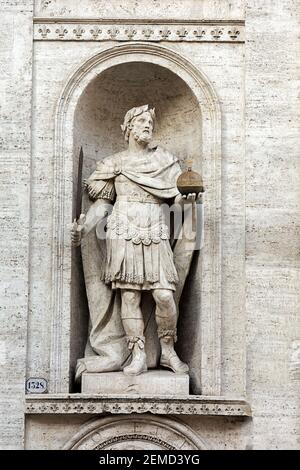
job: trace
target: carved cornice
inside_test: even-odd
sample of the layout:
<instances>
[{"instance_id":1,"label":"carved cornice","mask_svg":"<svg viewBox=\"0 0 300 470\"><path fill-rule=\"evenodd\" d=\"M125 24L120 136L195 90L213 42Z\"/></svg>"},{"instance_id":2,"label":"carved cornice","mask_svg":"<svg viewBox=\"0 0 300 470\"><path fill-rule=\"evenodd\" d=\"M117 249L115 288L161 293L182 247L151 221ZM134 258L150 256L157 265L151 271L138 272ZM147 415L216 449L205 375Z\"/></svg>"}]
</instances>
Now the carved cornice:
<instances>
[{"instance_id":1,"label":"carved cornice","mask_svg":"<svg viewBox=\"0 0 300 470\"><path fill-rule=\"evenodd\" d=\"M220 20L216 21L194 20L187 20L183 21L173 20L147 20L129 19L131 20L88 18L83 19L73 18L51 18L34 18L34 40L98 41L147 41L156 42L167 41L178 42L182 41L193 42L221 42L240 43L244 42L244 21L230 21Z\"/></svg>"},{"instance_id":2,"label":"carved cornice","mask_svg":"<svg viewBox=\"0 0 300 470\"><path fill-rule=\"evenodd\" d=\"M223 397L213 397L191 396L179 398L167 397L154 398L146 397L95 396L91 396L76 394L68 395L31 395L26 397L26 414L101 414L105 413L118 414L149 413L162 415L196 415L219 416L239 416L243 417L251 416L251 410L249 405L245 400L231 399Z\"/></svg>"}]
</instances>

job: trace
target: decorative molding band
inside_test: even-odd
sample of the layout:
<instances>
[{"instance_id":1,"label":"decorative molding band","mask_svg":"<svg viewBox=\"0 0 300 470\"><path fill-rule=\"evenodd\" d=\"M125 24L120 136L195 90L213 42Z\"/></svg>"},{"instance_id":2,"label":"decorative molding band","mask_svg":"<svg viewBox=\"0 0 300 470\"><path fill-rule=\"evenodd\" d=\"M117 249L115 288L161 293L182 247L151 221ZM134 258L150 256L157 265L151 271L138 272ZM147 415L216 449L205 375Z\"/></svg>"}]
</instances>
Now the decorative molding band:
<instances>
[{"instance_id":1,"label":"decorative molding band","mask_svg":"<svg viewBox=\"0 0 300 470\"><path fill-rule=\"evenodd\" d=\"M26 414L101 414L105 413L118 414L147 413L157 414L178 415L182 414L187 415L228 416L234 416L247 417L251 416L251 410L249 405L245 400L230 399L223 397L214 397L192 396L179 398L169 397L158 398L144 397L91 396L76 394L62 395L35 395L27 396L26 401Z\"/></svg>"},{"instance_id":2,"label":"decorative molding band","mask_svg":"<svg viewBox=\"0 0 300 470\"><path fill-rule=\"evenodd\" d=\"M241 43L245 42L244 33L245 26L243 21L179 21L171 20L167 21L155 20L123 20L113 19L109 20L91 19L47 18L34 18L34 40L99 41L144 41L159 42L164 41L179 42L183 41L192 42L220 42Z\"/></svg>"}]
</instances>

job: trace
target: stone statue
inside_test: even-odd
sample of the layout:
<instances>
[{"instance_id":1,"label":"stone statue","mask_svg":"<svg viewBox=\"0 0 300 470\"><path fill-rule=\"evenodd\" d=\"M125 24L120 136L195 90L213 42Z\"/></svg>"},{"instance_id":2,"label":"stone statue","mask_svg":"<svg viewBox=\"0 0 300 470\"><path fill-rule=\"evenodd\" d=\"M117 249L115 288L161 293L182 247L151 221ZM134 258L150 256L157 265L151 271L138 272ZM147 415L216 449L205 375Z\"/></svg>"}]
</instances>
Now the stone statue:
<instances>
[{"instance_id":1,"label":"stone statue","mask_svg":"<svg viewBox=\"0 0 300 470\"><path fill-rule=\"evenodd\" d=\"M150 292L155 303L154 313L161 352L159 364L177 373L188 373L188 365L182 362L175 351L178 300L189 268L194 247L189 239L183 250L177 249L177 259L171 248L169 227L166 222L163 207L175 203L177 208L193 206L200 197L195 194L181 195L175 183L182 172L177 158L159 146L150 147L155 121L155 111L145 105L130 109L126 114L121 128L128 146L126 151L105 158L97 164L97 168L84 184L91 203L87 213L74 222L72 229L72 243L77 246L82 242L82 252L84 271L90 314L89 336L84 358L78 360L76 374L78 379L83 372L105 372L123 370L124 374L137 375L147 371L147 356L145 350L145 333L148 323L141 300L143 295ZM175 244L183 247L185 242L182 236ZM150 304L150 299L145 306L145 312ZM180 268L174 265L176 258Z\"/></svg>"}]
</instances>

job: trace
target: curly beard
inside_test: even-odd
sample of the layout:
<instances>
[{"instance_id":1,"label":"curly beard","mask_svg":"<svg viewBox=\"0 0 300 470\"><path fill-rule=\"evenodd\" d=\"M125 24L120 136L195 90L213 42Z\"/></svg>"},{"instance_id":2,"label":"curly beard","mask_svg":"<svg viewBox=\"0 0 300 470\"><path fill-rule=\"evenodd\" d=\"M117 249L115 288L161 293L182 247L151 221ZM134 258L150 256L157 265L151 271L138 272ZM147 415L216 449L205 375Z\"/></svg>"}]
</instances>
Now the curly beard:
<instances>
[{"instance_id":1,"label":"curly beard","mask_svg":"<svg viewBox=\"0 0 300 470\"><path fill-rule=\"evenodd\" d=\"M152 134L151 132L147 133L148 132L142 133L132 131L134 139L139 143L148 143L150 142L152 138Z\"/></svg>"}]
</instances>

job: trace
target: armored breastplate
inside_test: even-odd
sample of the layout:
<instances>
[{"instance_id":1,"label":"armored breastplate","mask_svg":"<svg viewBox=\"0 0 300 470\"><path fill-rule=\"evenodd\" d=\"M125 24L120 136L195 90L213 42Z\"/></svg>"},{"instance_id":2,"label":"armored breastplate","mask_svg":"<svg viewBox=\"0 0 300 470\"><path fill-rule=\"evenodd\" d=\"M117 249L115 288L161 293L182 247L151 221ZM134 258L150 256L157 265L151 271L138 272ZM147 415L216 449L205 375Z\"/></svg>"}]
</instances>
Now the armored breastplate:
<instances>
[{"instance_id":1,"label":"armored breastplate","mask_svg":"<svg viewBox=\"0 0 300 470\"><path fill-rule=\"evenodd\" d=\"M118 175L115 180L115 187L117 196L115 205L112 214L109 216L107 226L109 237L130 240L135 244L142 243L146 245L153 243L158 243L163 239L169 239L169 233L168 228L164 221L159 199L144 190L123 175ZM143 206L139 203L148 203Z\"/></svg>"},{"instance_id":2,"label":"armored breastplate","mask_svg":"<svg viewBox=\"0 0 300 470\"><path fill-rule=\"evenodd\" d=\"M117 201L122 201L148 203L153 203L158 204L161 202L160 199L154 196L143 189L140 186L133 182L123 175L118 175L115 179L115 186L117 197Z\"/></svg>"}]
</instances>

